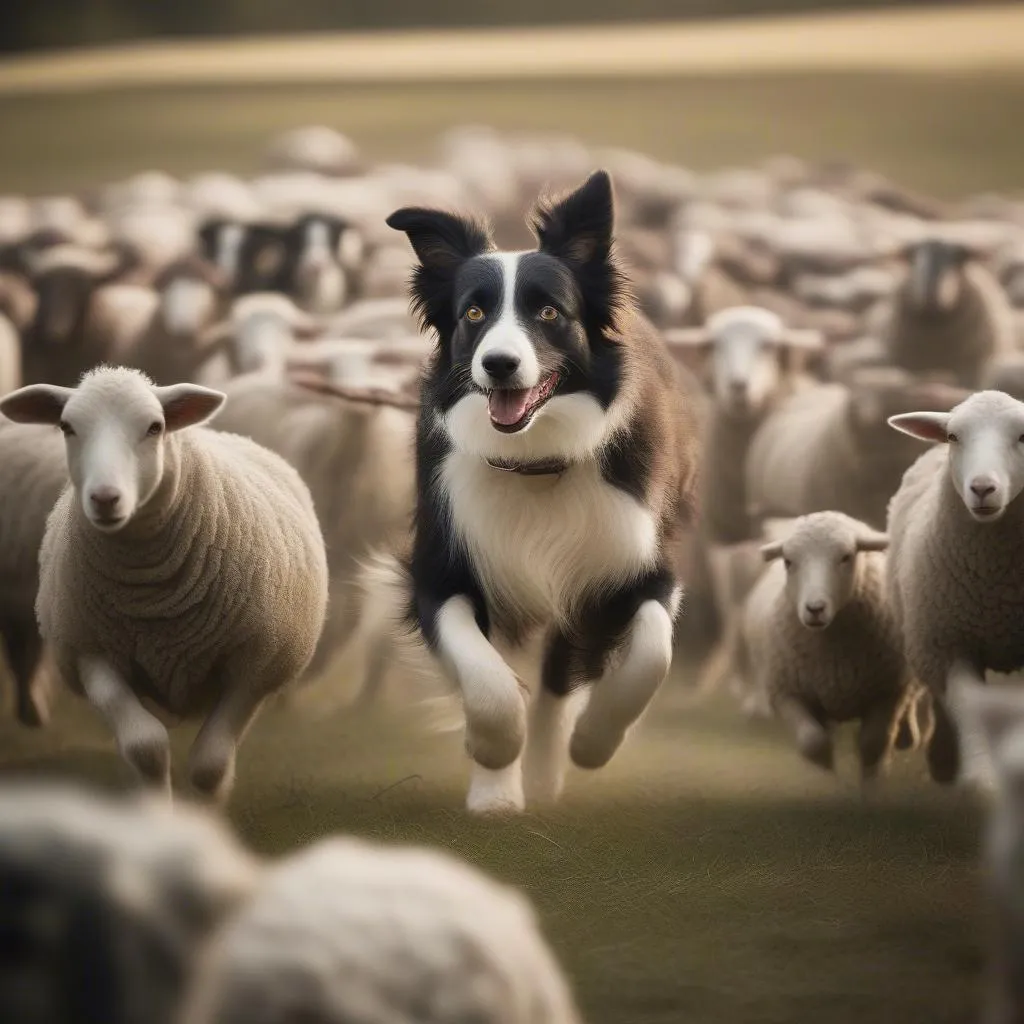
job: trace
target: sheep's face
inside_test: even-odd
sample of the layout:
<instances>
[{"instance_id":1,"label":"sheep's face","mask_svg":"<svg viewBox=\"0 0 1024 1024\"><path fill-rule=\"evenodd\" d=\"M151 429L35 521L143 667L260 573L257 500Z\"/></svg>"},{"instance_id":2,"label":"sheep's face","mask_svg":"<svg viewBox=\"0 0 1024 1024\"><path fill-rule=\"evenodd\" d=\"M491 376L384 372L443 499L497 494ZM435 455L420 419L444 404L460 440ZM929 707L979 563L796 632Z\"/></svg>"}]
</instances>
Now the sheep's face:
<instances>
[{"instance_id":1,"label":"sheep's face","mask_svg":"<svg viewBox=\"0 0 1024 1024\"><path fill-rule=\"evenodd\" d=\"M908 264L906 283L906 293L912 305L920 312L942 313L951 311L959 302L963 285L963 267L971 255L965 247L937 240L927 240L911 247L907 252Z\"/></svg>"},{"instance_id":2,"label":"sheep's face","mask_svg":"<svg viewBox=\"0 0 1024 1024\"><path fill-rule=\"evenodd\" d=\"M137 370L102 368L86 375L77 389L35 384L12 393L0 402L0 411L16 422L57 424L64 433L69 474L86 518L96 529L109 534L123 529L156 492L164 475L165 434L206 421L223 405L225 395L190 383L157 388Z\"/></svg>"},{"instance_id":3,"label":"sheep's face","mask_svg":"<svg viewBox=\"0 0 1024 1024\"><path fill-rule=\"evenodd\" d=\"M823 340L819 331L788 329L775 313L759 307L732 307L714 314L703 328L671 331L667 339L671 347L697 347L709 351L712 388L718 405L736 415L758 415L780 390L784 374L783 363L789 349L812 351L822 348Z\"/></svg>"},{"instance_id":4,"label":"sheep's face","mask_svg":"<svg viewBox=\"0 0 1024 1024\"><path fill-rule=\"evenodd\" d=\"M181 337L192 337L213 320L218 308L218 296L214 287L208 282L189 276L180 276L168 281L160 296L160 315L164 326L169 334Z\"/></svg>"},{"instance_id":5,"label":"sheep's face","mask_svg":"<svg viewBox=\"0 0 1024 1024\"><path fill-rule=\"evenodd\" d=\"M855 590L861 552L883 550L889 545L887 536L873 531L857 521L838 513L818 513L799 519L794 529L786 539L764 546L761 550L766 561L782 558L786 575L786 593L801 624L811 630L822 630L828 627L842 608L848 603Z\"/></svg>"},{"instance_id":6,"label":"sheep's face","mask_svg":"<svg viewBox=\"0 0 1024 1024\"><path fill-rule=\"evenodd\" d=\"M917 412L892 417L889 422L894 428L924 440L947 444L949 456L948 464L952 484L973 519L981 524L997 522L1024 488L1024 404L999 391L982 391L973 395L949 412Z\"/></svg>"}]
</instances>

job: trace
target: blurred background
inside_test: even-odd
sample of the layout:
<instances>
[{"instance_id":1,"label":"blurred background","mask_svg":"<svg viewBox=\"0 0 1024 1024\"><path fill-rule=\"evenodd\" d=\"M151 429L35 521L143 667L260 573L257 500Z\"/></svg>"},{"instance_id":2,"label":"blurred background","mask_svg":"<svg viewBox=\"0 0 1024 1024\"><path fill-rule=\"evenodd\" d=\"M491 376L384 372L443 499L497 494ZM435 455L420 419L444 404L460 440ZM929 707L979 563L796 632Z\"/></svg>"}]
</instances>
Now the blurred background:
<instances>
[{"instance_id":1,"label":"blurred background","mask_svg":"<svg viewBox=\"0 0 1024 1024\"><path fill-rule=\"evenodd\" d=\"M946 219L987 252L1013 300L1023 349L1024 5L753 0L435 0L40 0L0 4L0 232L11 246L54 246L54 229L88 248L128 240L153 261L124 279L154 293L213 214L247 224L274 201L291 216L319 196L363 232L344 301L389 299L396 330L416 333L405 318L406 241L383 228L383 216L401 202L492 204L511 239L540 186L573 184L600 159L614 163L650 311L669 327L698 326L711 308L750 300L772 306L793 325L822 330L833 349L857 339L902 272L894 249ZM592 1024L966 1023L976 1006L981 974L976 804L928 782L919 753L904 755L880 794L865 798L844 745L839 780L803 763L777 722L745 720L721 692L698 706L684 665L638 737L600 774L574 773L560 814L484 824L463 814L465 764L457 731L428 729L420 686L392 678L389 700L358 711L338 706L350 679L336 666L299 702L270 708L245 743L230 817L251 847L280 854L334 829L442 846L525 888L535 901ZM0 765L5 773L60 774L121 786L125 775L107 732L80 702L61 692L46 731L0 721ZM338 131L325 145L336 165L314 184L274 159L270 141L304 124ZM696 263L727 280L726 299L691 302L700 285L674 246L683 234L713 239ZM218 316L244 289L199 276L216 294ZM30 256L4 267L42 294ZM408 463L376 461L373 472L408 484ZM175 736L179 764L192 730ZM220 260L217 239L203 257ZM256 410L268 430L277 416ZM219 270L239 272L233 256Z\"/></svg>"}]
</instances>

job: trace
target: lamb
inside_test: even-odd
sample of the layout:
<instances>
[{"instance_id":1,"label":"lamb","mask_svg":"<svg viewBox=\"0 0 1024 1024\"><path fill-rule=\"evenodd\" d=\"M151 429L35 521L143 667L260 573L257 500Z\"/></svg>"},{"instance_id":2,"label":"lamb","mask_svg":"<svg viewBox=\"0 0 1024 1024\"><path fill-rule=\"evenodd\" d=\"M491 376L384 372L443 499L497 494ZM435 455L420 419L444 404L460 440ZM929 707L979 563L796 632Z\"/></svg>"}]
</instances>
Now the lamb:
<instances>
[{"instance_id":1,"label":"lamb","mask_svg":"<svg viewBox=\"0 0 1024 1024\"><path fill-rule=\"evenodd\" d=\"M311 659L325 618L328 574L323 540L307 486L284 460L246 438L195 428L209 420L225 401L223 393L191 384L157 387L139 370L103 366L84 376L77 388L34 384L0 400L0 411L17 422L61 425L71 481L49 516L40 555L40 586L36 606L41 635L51 645L60 674L73 691L86 697L112 729L123 757L146 783L170 794L170 750L166 725L183 718L205 718L189 754L189 779L199 795L224 800L233 786L237 746L267 697L296 680Z\"/></svg>"},{"instance_id":2,"label":"lamb","mask_svg":"<svg viewBox=\"0 0 1024 1024\"><path fill-rule=\"evenodd\" d=\"M69 784L7 782L0 791L0 906L5 954L0 976L0 1020L25 1024L66 1024L91 1021L107 1024L173 1024L202 950L217 926L247 898L257 879L257 864L238 846L222 822L195 809L161 810L145 800L108 797Z\"/></svg>"},{"instance_id":3,"label":"lamb","mask_svg":"<svg viewBox=\"0 0 1024 1024\"><path fill-rule=\"evenodd\" d=\"M1016 687L982 687L960 679L950 693L950 707L965 738L976 737L993 770L996 786L985 838L983 879L988 915L988 988L985 998L985 1024L1018 1024L1024 1007L1024 915L1021 908L1021 880L1019 867L1024 841L1024 696Z\"/></svg>"},{"instance_id":4,"label":"lamb","mask_svg":"<svg viewBox=\"0 0 1024 1024\"><path fill-rule=\"evenodd\" d=\"M751 590L744 608L739 647L739 667L768 700L775 714L791 729L802 757L829 771L835 766L830 725L859 719L858 749L863 780L872 779L889 758L900 723L914 697L902 650L900 632L886 602L885 552L890 539L843 513L825 511L798 518L785 538L762 546L764 560L772 564Z\"/></svg>"},{"instance_id":5,"label":"lamb","mask_svg":"<svg viewBox=\"0 0 1024 1024\"><path fill-rule=\"evenodd\" d=\"M1024 555L1024 501L1018 498L1024 486L1024 404L1000 391L980 391L947 411L908 412L888 419L893 429L933 444L908 470L888 509L888 531L892 540L889 567L890 602L902 632L910 668L931 693L936 725L927 751L930 774L936 782L947 784L957 779L961 760L956 727L945 704L947 682L953 676L982 684L986 670L1009 673L1024 667L1024 631L1019 613L1024 602L1024 580L1019 569Z\"/></svg>"},{"instance_id":6,"label":"lamb","mask_svg":"<svg viewBox=\"0 0 1024 1024\"><path fill-rule=\"evenodd\" d=\"M912 443L893 444L886 418L927 404L950 410L968 392L938 382L916 381L910 374L891 367L865 368L851 375L850 386L834 383L809 388L786 399L759 428L749 448L745 469L748 499L754 519L797 516L817 511L838 510L881 530L885 525L888 500L899 486L903 474L920 452Z\"/></svg>"},{"instance_id":7,"label":"lamb","mask_svg":"<svg viewBox=\"0 0 1024 1024\"><path fill-rule=\"evenodd\" d=\"M1011 306L1001 285L994 275L974 257L971 249L964 245L931 239L907 246L904 253L908 265L904 280L894 295L883 332L883 338L890 362L913 372L944 370L951 372L963 386L973 388L978 386L986 362L994 356L1013 349L1015 333Z\"/></svg>"},{"instance_id":8,"label":"lamb","mask_svg":"<svg viewBox=\"0 0 1024 1024\"><path fill-rule=\"evenodd\" d=\"M270 869L254 897L222 930L185 1006L179 1024L278 1024L300 1020L334 1024L581 1024L573 993L543 935L532 907L523 894L434 849L389 847L359 839L331 837L318 842Z\"/></svg>"},{"instance_id":9,"label":"lamb","mask_svg":"<svg viewBox=\"0 0 1024 1024\"><path fill-rule=\"evenodd\" d=\"M48 515L68 481L63 444L59 434L48 427L19 425L0 419L0 489L6 499L0 503L0 636L3 640L9 669L15 686L17 719L25 726L40 727L49 719L49 680L42 669L43 645L35 615L35 602L39 585L38 558Z\"/></svg>"}]
</instances>

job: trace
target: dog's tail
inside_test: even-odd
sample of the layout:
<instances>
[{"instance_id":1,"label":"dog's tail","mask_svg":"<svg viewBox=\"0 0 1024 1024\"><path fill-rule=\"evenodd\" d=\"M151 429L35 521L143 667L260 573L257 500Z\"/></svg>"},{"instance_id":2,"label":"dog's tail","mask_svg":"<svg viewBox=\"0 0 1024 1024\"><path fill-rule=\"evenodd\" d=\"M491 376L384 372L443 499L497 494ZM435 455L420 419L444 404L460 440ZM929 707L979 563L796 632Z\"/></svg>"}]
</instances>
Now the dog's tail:
<instances>
[{"instance_id":1,"label":"dog's tail","mask_svg":"<svg viewBox=\"0 0 1024 1024\"><path fill-rule=\"evenodd\" d=\"M429 686L436 688L439 676L438 668L411 617L412 581L408 567L392 552L378 550L369 552L359 563L355 580L362 596L359 629L361 642L371 648L379 644L390 643L393 659L409 677L418 677ZM453 693L421 698L414 703L421 712L424 726L429 732L451 732L460 729L464 722L460 699Z\"/></svg>"}]
</instances>

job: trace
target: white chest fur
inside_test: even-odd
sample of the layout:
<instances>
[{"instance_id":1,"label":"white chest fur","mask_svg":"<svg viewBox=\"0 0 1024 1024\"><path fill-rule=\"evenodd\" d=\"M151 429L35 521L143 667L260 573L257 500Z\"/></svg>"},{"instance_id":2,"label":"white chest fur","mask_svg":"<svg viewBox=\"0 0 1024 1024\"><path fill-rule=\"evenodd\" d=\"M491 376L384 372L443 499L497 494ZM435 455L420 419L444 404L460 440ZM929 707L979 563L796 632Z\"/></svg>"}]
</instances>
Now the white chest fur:
<instances>
[{"instance_id":1,"label":"white chest fur","mask_svg":"<svg viewBox=\"0 0 1024 1024\"><path fill-rule=\"evenodd\" d=\"M450 498L454 530L468 552L491 605L521 619L566 621L582 599L634 579L656 564L659 553L658 524L649 510L630 495L605 483L595 463L576 466L560 476L529 477L493 469L478 455L451 453L444 462L440 477Z\"/></svg>"}]
</instances>

